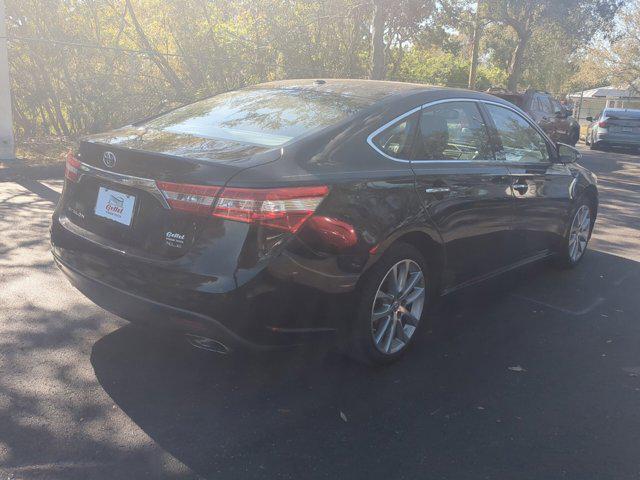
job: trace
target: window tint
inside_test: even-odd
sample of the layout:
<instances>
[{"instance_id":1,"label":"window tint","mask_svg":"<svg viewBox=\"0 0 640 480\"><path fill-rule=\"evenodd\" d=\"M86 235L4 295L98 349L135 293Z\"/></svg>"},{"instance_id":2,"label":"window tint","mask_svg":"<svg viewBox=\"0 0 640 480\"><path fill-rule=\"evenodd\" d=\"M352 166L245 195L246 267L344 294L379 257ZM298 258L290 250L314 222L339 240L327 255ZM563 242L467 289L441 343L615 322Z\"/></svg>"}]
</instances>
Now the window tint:
<instances>
[{"instance_id":1,"label":"window tint","mask_svg":"<svg viewBox=\"0 0 640 480\"><path fill-rule=\"evenodd\" d=\"M448 102L423 109L420 118L416 146L416 153L415 158L421 160L494 160L489 140L486 126L475 102Z\"/></svg>"},{"instance_id":2,"label":"window tint","mask_svg":"<svg viewBox=\"0 0 640 480\"><path fill-rule=\"evenodd\" d=\"M506 108L494 105L486 105L496 126L497 132L501 141L502 147L497 153L498 159L510 162L537 163L545 163L549 161L549 153L546 141L541 134L536 131L522 116Z\"/></svg>"},{"instance_id":3,"label":"window tint","mask_svg":"<svg viewBox=\"0 0 640 480\"><path fill-rule=\"evenodd\" d=\"M394 158L403 159L410 159L411 148L418 116L417 114L413 114L403 120L388 128L373 138L373 142L381 151Z\"/></svg>"},{"instance_id":4,"label":"window tint","mask_svg":"<svg viewBox=\"0 0 640 480\"><path fill-rule=\"evenodd\" d=\"M539 102L541 107L540 110L544 112L549 114L554 112L554 110L551 102L549 97L545 95L538 95Z\"/></svg>"},{"instance_id":5,"label":"window tint","mask_svg":"<svg viewBox=\"0 0 640 480\"><path fill-rule=\"evenodd\" d=\"M541 106L539 98L537 96L533 98L531 105L531 109L534 111L542 111L542 106Z\"/></svg>"},{"instance_id":6,"label":"window tint","mask_svg":"<svg viewBox=\"0 0 640 480\"><path fill-rule=\"evenodd\" d=\"M150 121L143 126L175 133L268 146L278 146L311 130L331 125L355 113L374 101L353 96L323 93L300 89L262 89L258 88L235 91L219 95L178 109Z\"/></svg>"}]
</instances>

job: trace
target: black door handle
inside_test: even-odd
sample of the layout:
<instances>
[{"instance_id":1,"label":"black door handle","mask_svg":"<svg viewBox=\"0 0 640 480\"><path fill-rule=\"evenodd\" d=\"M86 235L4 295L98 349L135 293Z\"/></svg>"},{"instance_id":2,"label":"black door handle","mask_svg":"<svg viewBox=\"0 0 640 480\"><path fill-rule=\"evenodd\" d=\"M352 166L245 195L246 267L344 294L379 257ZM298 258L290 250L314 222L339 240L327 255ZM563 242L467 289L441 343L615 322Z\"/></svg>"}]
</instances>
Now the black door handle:
<instances>
[{"instance_id":1,"label":"black door handle","mask_svg":"<svg viewBox=\"0 0 640 480\"><path fill-rule=\"evenodd\" d=\"M518 181L518 182L512 185L512 188L522 195L526 193L527 192L529 187L527 183L526 182Z\"/></svg>"}]
</instances>

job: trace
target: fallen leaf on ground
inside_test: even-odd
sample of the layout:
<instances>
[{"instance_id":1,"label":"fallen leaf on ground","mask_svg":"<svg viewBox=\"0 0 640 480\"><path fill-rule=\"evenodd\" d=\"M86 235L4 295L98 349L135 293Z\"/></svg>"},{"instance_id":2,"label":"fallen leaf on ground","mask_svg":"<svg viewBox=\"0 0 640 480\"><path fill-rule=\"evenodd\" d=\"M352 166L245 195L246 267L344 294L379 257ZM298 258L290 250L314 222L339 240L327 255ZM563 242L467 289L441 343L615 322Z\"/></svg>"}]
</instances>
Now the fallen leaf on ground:
<instances>
[{"instance_id":1,"label":"fallen leaf on ground","mask_svg":"<svg viewBox=\"0 0 640 480\"><path fill-rule=\"evenodd\" d=\"M511 366L507 368L511 371L518 372L526 372L526 370L522 367L519 365L515 365L517 366Z\"/></svg>"}]
</instances>

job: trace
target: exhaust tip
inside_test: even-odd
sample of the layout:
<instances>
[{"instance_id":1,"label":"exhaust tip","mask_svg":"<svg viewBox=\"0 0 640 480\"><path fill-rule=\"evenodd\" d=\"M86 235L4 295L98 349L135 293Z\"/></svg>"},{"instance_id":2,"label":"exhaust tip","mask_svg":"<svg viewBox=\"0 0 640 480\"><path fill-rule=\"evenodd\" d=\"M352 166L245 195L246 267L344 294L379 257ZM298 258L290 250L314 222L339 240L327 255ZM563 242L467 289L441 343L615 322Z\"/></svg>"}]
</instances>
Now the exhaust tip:
<instances>
[{"instance_id":1,"label":"exhaust tip","mask_svg":"<svg viewBox=\"0 0 640 480\"><path fill-rule=\"evenodd\" d=\"M185 334L186 338L190 345L196 348L220 354L225 355L231 352L231 349L220 341L207 337L189 334Z\"/></svg>"}]
</instances>

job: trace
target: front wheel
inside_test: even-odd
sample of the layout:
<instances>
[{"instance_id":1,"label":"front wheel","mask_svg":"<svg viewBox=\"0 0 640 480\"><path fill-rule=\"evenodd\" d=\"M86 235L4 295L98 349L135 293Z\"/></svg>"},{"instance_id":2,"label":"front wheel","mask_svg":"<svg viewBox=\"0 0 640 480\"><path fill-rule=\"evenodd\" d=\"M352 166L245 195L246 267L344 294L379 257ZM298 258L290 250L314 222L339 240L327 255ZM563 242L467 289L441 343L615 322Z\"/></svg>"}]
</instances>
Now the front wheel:
<instances>
[{"instance_id":1,"label":"front wheel","mask_svg":"<svg viewBox=\"0 0 640 480\"><path fill-rule=\"evenodd\" d=\"M559 254L559 263L562 267L571 268L577 265L583 258L587 248L588 243L590 239L594 220L594 211L592 203L585 198L578 202L577 207L574 211L570 227Z\"/></svg>"},{"instance_id":2,"label":"front wheel","mask_svg":"<svg viewBox=\"0 0 640 480\"><path fill-rule=\"evenodd\" d=\"M387 364L398 359L406 350L413 340L417 330L422 322L425 309L430 298L430 284L427 273L426 263L421 253L410 244L398 243L389 248L382 259L372 267L363 279L358 291L360 297L352 329L348 354L365 363L375 365Z\"/></svg>"}]
</instances>

